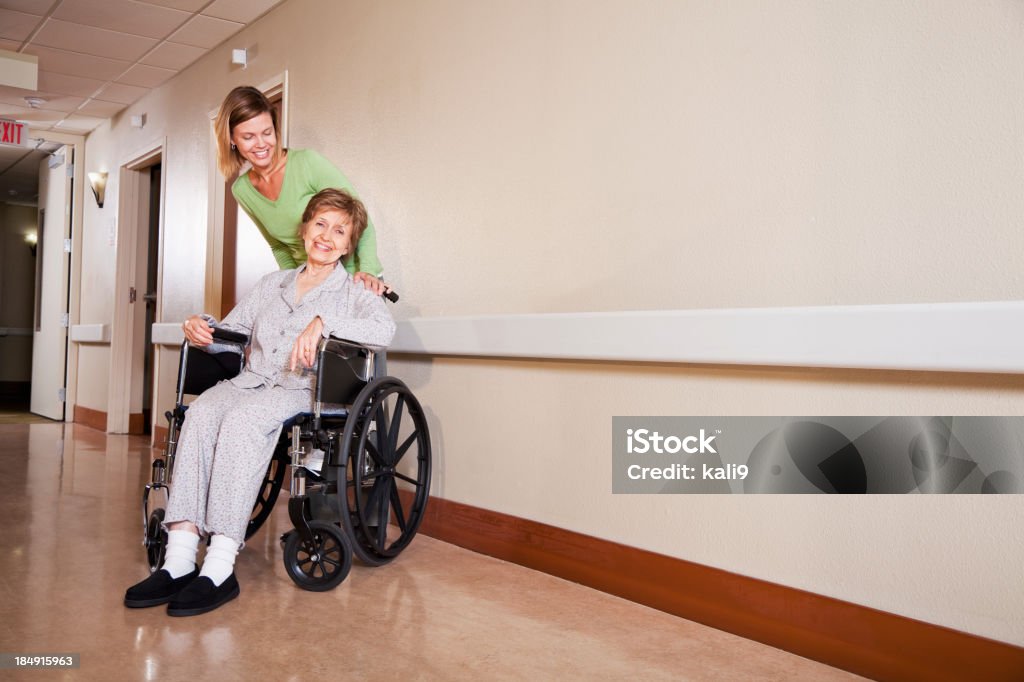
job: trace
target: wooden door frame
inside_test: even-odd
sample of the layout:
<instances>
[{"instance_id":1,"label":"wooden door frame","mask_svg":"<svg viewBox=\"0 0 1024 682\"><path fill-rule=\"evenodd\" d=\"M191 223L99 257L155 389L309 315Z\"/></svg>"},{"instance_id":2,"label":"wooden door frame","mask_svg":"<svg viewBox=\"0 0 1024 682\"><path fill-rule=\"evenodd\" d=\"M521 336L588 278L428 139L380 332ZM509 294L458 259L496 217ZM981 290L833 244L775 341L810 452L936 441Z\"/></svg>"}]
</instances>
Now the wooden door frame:
<instances>
[{"instance_id":1,"label":"wooden door frame","mask_svg":"<svg viewBox=\"0 0 1024 682\"><path fill-rule=\"evenodd\" d=\"M118 167L118 209L113 320L111 329L110 366L108 388L107 433L129 433L130 427L131 390L135 382L143 380L141 373L136 372L131 361L134 346L137 342L134 326L135 304L129 301L129 290L135 284L137 273L136 253L139 229L148 229L148 204L146 208L147 217L144 225L140 217L141 178L144 170L161 161L166 155L167 142L165 137L150 143L126 159ZM162 254L166 178L167 172L161 174L158 240L157 247ZM158 258L156 320L161 316L162 259ZM158 385L154 371L154 388ZM119 358L128 358L122 363Z\"/></svg>"}]
</instances>

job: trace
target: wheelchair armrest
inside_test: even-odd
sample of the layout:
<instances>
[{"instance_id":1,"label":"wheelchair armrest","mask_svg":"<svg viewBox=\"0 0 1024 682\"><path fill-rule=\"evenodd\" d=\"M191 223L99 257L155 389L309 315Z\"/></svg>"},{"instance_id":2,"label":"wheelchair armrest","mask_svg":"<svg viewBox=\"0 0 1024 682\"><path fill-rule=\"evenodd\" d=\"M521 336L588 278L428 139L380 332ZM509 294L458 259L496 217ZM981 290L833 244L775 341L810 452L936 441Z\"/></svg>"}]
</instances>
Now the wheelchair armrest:
<instances>
[{"instance_id":1,"label":"wheelchair armrest","mask_svg":"<svg viewBox=\"0 0 1024 682\"><path fill-rule=\"evenodd\" d=\"M232 331L217 327L213 327L213 337L215 342L218 341L243 345L247 345L249 341L249 336L243 333Z\"/></svg>"},{"instance_id":2,"label":"wheelchair armrest","mask_svg":"<svg viewBox=\"0 0 1024 682\"><path fill-rule=\"evenodd\" d=\"M367 351L374 354L383 352L387 347L359 343L332 335L322 340L320 344L320 349L337 355L343 358L348 359Z\"/></svg>"}]
</instances>

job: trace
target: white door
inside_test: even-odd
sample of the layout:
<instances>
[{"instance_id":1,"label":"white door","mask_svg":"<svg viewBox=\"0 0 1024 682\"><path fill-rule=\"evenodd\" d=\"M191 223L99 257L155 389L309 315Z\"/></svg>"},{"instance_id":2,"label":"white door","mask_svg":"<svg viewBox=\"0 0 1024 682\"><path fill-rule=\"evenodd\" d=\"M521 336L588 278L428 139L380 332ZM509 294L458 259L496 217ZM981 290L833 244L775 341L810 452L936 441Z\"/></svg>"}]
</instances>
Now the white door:
<instances>
[{"instance_id":1,"label":"white door","mask_svg":"<svg viewBox=\"0 0 1024 682\"><path fill-rule=\"evenodd\" d=\"M69 257L64 247L65 239L70 238L70 219L71 179L68 173L72 148L65 146L40 164L39 205L42 218L37 250L37 266L42 268L39 284L36 327L33 344L31 396L30 408L32 412L52 419L64 420L64 395L66 367Z\"/></svg>"}]
</instances>

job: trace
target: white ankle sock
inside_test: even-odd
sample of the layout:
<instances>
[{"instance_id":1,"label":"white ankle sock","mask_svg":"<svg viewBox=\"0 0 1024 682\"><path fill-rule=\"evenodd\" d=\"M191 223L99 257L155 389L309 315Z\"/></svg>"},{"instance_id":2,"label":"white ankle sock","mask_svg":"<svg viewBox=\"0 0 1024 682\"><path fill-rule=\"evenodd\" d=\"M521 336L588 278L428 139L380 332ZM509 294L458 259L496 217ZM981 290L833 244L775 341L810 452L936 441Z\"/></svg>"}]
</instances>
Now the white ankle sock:
<instances>
[{"instance_id":1,"label":"white ankle sock","mask_svg":"<svg viewBox=\"0 0 1024 682\"><path fill-rule=\"evenodd\" d=\"M168 572L172 578L179 578L195 570L199 539L198 535L189 531L171 530L168 534L168 541L164 563L162 568Z\"/></svg>"},{"instance_id":2,"label":"white ankle sock","mask_svg":"<svg viewBox=\"0 0 1024 682\"><path fill-rule=\"evenodd\" d=\"M210 545L206 552L200 575L208 577L217 587L221 584L233 573L235 560L239 547L239 543L221 534L212 535Z\"/></svg>"}]
</instances>

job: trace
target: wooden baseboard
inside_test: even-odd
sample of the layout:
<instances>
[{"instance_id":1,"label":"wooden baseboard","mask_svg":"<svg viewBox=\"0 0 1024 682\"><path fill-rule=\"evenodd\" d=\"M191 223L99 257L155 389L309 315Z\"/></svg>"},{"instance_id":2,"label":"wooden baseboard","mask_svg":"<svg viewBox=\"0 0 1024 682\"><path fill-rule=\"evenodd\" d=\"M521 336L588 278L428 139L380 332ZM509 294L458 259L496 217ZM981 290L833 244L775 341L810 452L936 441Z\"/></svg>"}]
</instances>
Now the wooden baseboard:
<instances>
[{"instance_id":1,"label":"wooden baseboard","mask_svg":"<svg viewBox=\"0 0 1024 682\"><path fill-rule=\"evenodd\" d=\"M107 431L107 412L95 410L80 405L76 405L74 411L74 416L73 421L105 432ZM129 423L128 434L144 434L145 420L143 413L129 414Z\"/></svg>"},{"instance_id":2,"label":"wooden baseboard","mask_svg":"<svg viewBox=\"0 0 1024 682\"><path fill-rule=\"evenodd\" d=\"M107 428L107 412L95 410L76 404L74 410L74 414L73 421L101 431L106 432Z\"/></svg>"},{"instance_id":3,"label":"wooden baseboard","mask_svg":"<svg viewBox=\"0 0 1024 682\"><path fill-rule=\"evenodd\" d=\"M520 518L438 498L430 498L420 532L455 545L541 571L846 670L879 680L960 682L967 679L994 681L1024 680L1024 648L984 638L851 603L607 541Z\"/></svg>"},{"instance_id":4,"label":"wooden baseboard","mask_svg":"<svg viewBox=\"0 0 1024 682\"><path fill-rule=\"evenodd\" d=\"M153 428L153 433L151 442L151 446L160 449L166 441L168 433L168 428L164 426L156 425Z\"/></svg>"}]
</instances>

